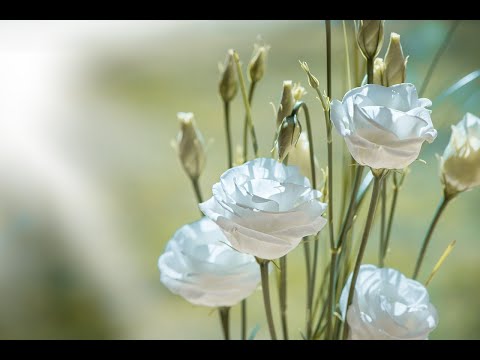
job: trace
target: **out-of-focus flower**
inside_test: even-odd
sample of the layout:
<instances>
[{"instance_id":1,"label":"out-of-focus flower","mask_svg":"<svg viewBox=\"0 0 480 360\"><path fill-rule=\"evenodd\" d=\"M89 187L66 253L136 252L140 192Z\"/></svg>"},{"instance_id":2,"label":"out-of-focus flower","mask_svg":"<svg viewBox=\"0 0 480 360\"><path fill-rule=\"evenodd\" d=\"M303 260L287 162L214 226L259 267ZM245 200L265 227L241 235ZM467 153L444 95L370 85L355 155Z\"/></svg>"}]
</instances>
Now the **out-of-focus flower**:
<instances>
[{"instance_id":1,"label":"out-of-focus flower","mask_svg":"<svg viewBox=\"0 0 480 360\"><path fill-rule=\"evenodd\" d=\"M385 64L384 79L385 83L382 85L389 86L404 83L406 79L406 70L408 59L404 57L402 47L400 41L400 35L396 33L391 33L390 40L385 57Z\"/></svg>"},{"instance_id":2,"label":"out-of-focus flower","mask_svg":"<svg viewBox=\"0 0 480 360\"><path fill-rule=\"evenodd\" d=\"M375 84L382 85L386 86L385 75L385 64L382 58L375 58L374 62L373 79L373 83Z\"/></svg>"},{"instance_id":3,"label":"out-of-focus flower","mask_svg":"<svg viewBox=\"0 0 480 360\"><path fill-rule=\"evenodd\" d=\"M367 59L373 59L377 56L381 49L383 44L384 34L384 20L359 20L359 26L357 32L357 43L363 55Z\"/></svg>"},{"instance_id":4,"label":"out-of-focus flower","mask_svg":"<svg viewBox=\"0 0 480 360\"><path fill-rule=\"evenodd\" d=\"M178 112L177 116L180 122L180 130L177 136L177 150L182 165L188 176L193 179L197 179L204 169L206 160L205 154L203 137L196 126L193 113Z\"/></svg>"},{"instance_id":5,"label":"out-of-focus flower","mask_svg":"<svg viewBox=\"0 0 480 360\"><path fill-rule=\"evenodd\" d=\"M403 169L412 163L418 156L424 141L431 143L437 137L437 132L434 128L430 116L430 111L424 107L431 106L431 101L425 98L419 98L414 84L401 84L388 87L373 84L370 84L348 91L342 101L334 100L331 105L331 118L337 130L344 138L351 154L359 164L368 166L374 169Z\"/></svg>"},{"instance_id":6,"label":"out-of-focus flower","mask_svg":"<svg viewBox=\"0 0 480 360\"><path fill-rule=\"evenodd\" d=\"M230 247L222 231L213 221L205 217L200 220L183 226L176 232L168 243L164 253L159 257L158 265L161 275L161 282L174 293L180 295L193 304L213 307L226 306L232 306L249 296L256 288L260 280L260 274L258 264L253 256L240 253Z\"/></svg>"},{"instance_id":7,"label":"out-of-focus flower","mask_svg":"<svg viewBox=\"0 0 480 360\"><path fill-rule=\"evenodd\" d=\"M352 304L346 310L352 276L351 274L341 294L340 307L343 319L346 317L349 328L348 338L354 340L424 340L428 338L429 333L435 329L438 323L438 316L435 307L430 303L427 289L420 283L406 277L397 270L390 268L378 268L373 265L361 265L359 272Z\"/></svg>"},{"instance_id":8,"label":"out-of-focus flower","mask_svg":"<svg viewBox=\"0 0 480 360\"><path fill-rule=\"evenodd\" d=\"M291 165L295 165L299 167L303 175L307 177L311 175L310 156L310 152L309 145L308 136L306 132L302 132L296 144L293 149L289 152L289 156L288 163Z\"/></svg>"},{"instance_id":9,"label":"out-of-focus flower","mask_svg":"<svg viewBox=\"0 0 480 360\"><path fill-rule=\"evenodd\" d=\"M440 158L440 164L441 178L447 193L453 195L459 192L465 191L480 185L480 118L468 112L459 123L452 127L452 132L450 140L443 154Z\"/></svg>"},{"instance_id":10,"label":"out-of-focus flower","mask_svg":"<svg viewBox=\"0 0 480 360\"><path fill-rule=\"evenodd\" d=\"M236 94L238 89L238 85L235 68L234 52L231 48L227 53L225 62L223 66L219 65L220 67L221 78L219 84L219 92L224 102L230 102L234 98Z\"/></svg>"},{"instance_id":11,"label":"out-of-focus flower","mask_svg":"<svg viewBox=\"0 0 480 360\"><path fill-rule=\"evenodd\" d=\"M264 75L266 66L266 58L268 53L269 47L267 46L263 46L255 45L254 55L250 61L248 67L248 71L249 77L251 82L257 82L261 80Z\"/></svg>"},{"instance_id":12,"label":"out-of-focus flower","mask_svg":"<svg viewBox=\"0 0 480 360\"><path fill-rule=\"evenodd\" d=\"M307 93L304 87L299 84L301 83L295 83L292 90L293 98L294 96L295 101L300 101L303 96L307 94Z\"/></svg>"},{"instance_id":13,"label":"out-of-focus flower","mask_svg":"<svg viewBox=\"0 0 480 360\"><path fill-rule=\"evenodd\" d=\"M278 258L288 253L296 247L304 236L315 234L323 228L327 221L321 216L327 206L318 200L322 196L321 192L311 188L310 181L300 173L296 166L287 166L271 158L258 158L228 170L221 176L220 182L213 185L213 197L199 205L202 212L218 224L224 231L232 246L239 251L269 260Z\"/></svg>"}]
</instances>

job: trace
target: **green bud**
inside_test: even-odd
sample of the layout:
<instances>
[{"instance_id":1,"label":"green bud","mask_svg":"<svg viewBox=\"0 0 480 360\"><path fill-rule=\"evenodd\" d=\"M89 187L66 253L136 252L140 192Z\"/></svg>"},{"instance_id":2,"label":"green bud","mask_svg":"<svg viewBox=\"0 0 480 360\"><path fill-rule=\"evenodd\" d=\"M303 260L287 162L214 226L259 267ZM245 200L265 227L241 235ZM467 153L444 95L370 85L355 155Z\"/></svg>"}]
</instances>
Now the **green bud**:
<instances>
[{"instance_id":1,"label":"green bud","mask_svg":"<svg viewBox=\"0 0 480 360\"><path fill-rule=\"evenodd\" d=\"M377 56L381 49L383 44L384 34L384 20L359 20L359 26L357 32L357 43L363 55L367 59L373 59Z\"/></svg>"},{"instance_id":2,"label":"green bud","mask_svg":"<svg viewBox=\"0 0 480 360\"><path fill-rule=\"evenodd\" d=\"M308 78L309 85L313 88L316 89L319 87L319 82L317 78L310 72L308 64L305 62L299 61L302 68L307 74Z\"/></svg>"},{"instance_id":3,"label":"green bud","mask_svg":"<svg viewBox=\"0 0 480 360\"><path fill-rule=\"evenodd\" d=\"M235 70L235 62L233 56L234 52L231 48L227 53L225 64L220 69L221 74L221 78L219 84L219 92L224 102L230 102L234 98L236 94L238 89L238 85Z\"/></svg>"},{"instance_id":4,"label":"green bud","mask_svg":"<svg viewBox=\"0 0 480 360\"><path fill-rule=\"evenodd\" d=\"M196 126L193 113L188 113L178 112L177 117L180 122L180 130L177 136L177 148L180 161L187 175L192 179L197 179L204 169L206 160L204 146L204 141L200 132Z\"/></svg>"},{"instance_id":5,"label":"green bud","mask_svg":"<svg viewBox=\"0 0 480 360\"><path fill-rule=\"evenodd\" d=\"M252 57L248 66L248 70L249 80L252 82L257 82L261 80L264 75L265 71L266 63L266 59L269 47L265 46L261 46L255 45L254 55Z\"/></svg>"},{"instance_id":6,"label":"green bud","mask_svg":"<svg viewBox=\"0 0 480 360\"><path fill-rule=\"evenodd\" d=\"M277 114L277 127L281 124L284 118L288 116L292 113L295 103L295 99L293 93L293 85L292 81L283 81L283 88L282 95L279 107Z\"/></svg>"},{"instance_id":7,"label":"green bud","mask_svg":"<svg viewBox=\"0 0 480 360\"><path fill-rule=\"evenodd\" d=\"M296 115L292 115L284 118L277 131L278 135L275 144L276 151L278 155L278 161L281 162L285 159L289 152L293 150L300 136L301 132L301 126L298 120Z\"/></svg>"},{"instance_id":8,"label":"green bud","mask_svg":"<svg viewBox=\"0 0 480 360\"><path fill-rule=\"evenodd\" d=\"M386 86L390 86L402 83L404 83L406 79L406 69L408 58L409 57L405 58L403 52L402 47L400 41L400 35L396 33L391 33L389 45L385 57L385 76Z\"/></svg>"}]
</instances>

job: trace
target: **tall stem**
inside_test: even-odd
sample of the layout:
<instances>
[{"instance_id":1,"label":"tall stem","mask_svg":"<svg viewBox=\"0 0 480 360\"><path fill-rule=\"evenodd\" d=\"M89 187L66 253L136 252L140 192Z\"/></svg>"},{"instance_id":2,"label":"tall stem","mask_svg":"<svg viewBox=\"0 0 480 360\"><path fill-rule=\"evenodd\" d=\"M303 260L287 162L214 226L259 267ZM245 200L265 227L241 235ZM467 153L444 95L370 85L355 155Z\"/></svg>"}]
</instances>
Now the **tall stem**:
<instances>
[{"instance_id":1,"label":"tall stem","mask_svg":"<svg viewBox=\"0 0 480 360\"><path fill-rule=\"evenodd\" d=\"M247 301L245 298L241 303L241 338L242 340L246 340L247 338Z\"/></svg>"},{"instance_id":2,"label":"tall stem","mask_svg":"<svg viewBox=\"0 0 480 360\"><path fill-rule=\"evenodd\" d=\"M243 100L246 111L246 115L251 134L254 153L254 157L258 157L258 146L256 134L251 115L251 111L246 90L245 82L240 64L240 60L237 52L234 52L234 59L236 63L236 67L242 95Z\"/></svg>"},{"instance_id":3,"label":"tall stem","mask_svg":"<svg viewBox=\"0 0 480 360\"><path fill-rule=\"evenodd\" d=\"M257 259L257 263L258 261L260 267L262 288L265 309L267 321L270 333L271 339L273 340L277 340L273 318L270 298L269 285L269 277L268 266L269 260Z\"/></svg>"},{"instance_id":4,"label":"tall stem","mask_svg":"<svg viewBox=\"0 0 480 360\"><path fill-rule=\"evenodd\" d=\"M230 102L228 101L224 101L224 107L225 127L226 137L227 147L228 161L227 159L228 167L229 168L231 168L233 164L232 144L231 140L230 119Z\"/></svg>"},{"instance_id":5,"label":"tall stem","mask_svg":"<svg viewBox=\"0 0 480 360\"><path fill-rule=\"evenodd\" d=\"M379 262L379 266L382 267L384 266L385 259L388 249L391 232L397 201L398 196L400 188L397 178L397 174L395 172L393 175L394 188L393 186L393 193L390 211L387 226L384 242L382 245ZM386 185L384 183L384 188Z\"/></svg>"},{"instance_id":6,"label":"tall stem","mask_svg":"<svg viewBox=\"0 0 480 360\"><path fill-rule=\"evenodd\" d=\"M450 196L445 193L437 208L426 235L424 239L422 247L417 260L414 272L412 278L416 279L419 273L428 246L434 230L443 212L450 201L454 196Z\"/></svg>"},{"instance_id":7,"label":"tall stem","mask_svg":"<svg viewBox=\"0 0 480 360\"><path fill-rule=\"evenodd\" d=\"M384 176L386 171L382 169L380 174L375 174L371 200L369 208L366 222L358 255L356 261L353 273L348 297L347 306L347 311L352 302L356 283L360 267L367 244L377 205ZM348 325L349 324L345 323L343 334L343 339L346 339L348 332Z\"/></svg>"},{"instance_id":8,"label":"tall stem","mask_svg":"<svg viewBox=\"0 0 480 360\"><path fill-rule=\"evenodd\" d=\"M243 161L245 162L247 161L248 151L248 120L247 116L245 116L243 134ZM253 81L250 84L248 95L248 103L251 110L251 106L256 83L257 82Z\"/></svg>"},{"instance_id":9,"label":"tall stem","mask_svg":"<svg viewBox=\"0 0 480 360\"><path fill-rule=\"evenodd\" d=\"M288 340L288 335L287 312L287 255L280 258L280 282L279 297L281 317L281 321L283 336L284 340Z\"/></svg>"},{"instance_id":10,"label":"tall stem","mask_svg":"<svg viewBox=\"0 0 480 360\"><path fill-rule=\"evenodd\" d=\"M373 84L373 77L374 63L374 59L372 58L367 58L367 83L369 84Z\"/></svg>"},{"instance_id":11,"label":"tall stem","mask_svg":"<svg viewBox=\"0 0 480 360\"><path fill-rule=\"evenodd\" d=\"M230 340L229 327L229 317L230 307L219 307L219 312L221 323L222 328L225 340Z\"/></svg>"},{"instance_id":12,"label":"tall stem","mask_svg":"<svg viewBox=\"0 0 480 360\"><path fill-rule=\"evenodd\" d=\"M192 185L197 199L197 203L202 203L203 201L203 199L201 191L198 180L198 178L191 178ZM205 215L200 211L201 216Z\"/></svg>"},{"instance_id":13,"label":"tall stem","mask_svg":"<svg viewBox=\"0 0 480 360\"><path fill-rule=\"evenodd\" d=\"M380 224L379 251L379 259L383 258L384 251L385 247L386 235L386 202L387 198L386 189L386 181L384 181L384 185L382 186L381 193L381 220Z\"/></svg>"}]
</instances>

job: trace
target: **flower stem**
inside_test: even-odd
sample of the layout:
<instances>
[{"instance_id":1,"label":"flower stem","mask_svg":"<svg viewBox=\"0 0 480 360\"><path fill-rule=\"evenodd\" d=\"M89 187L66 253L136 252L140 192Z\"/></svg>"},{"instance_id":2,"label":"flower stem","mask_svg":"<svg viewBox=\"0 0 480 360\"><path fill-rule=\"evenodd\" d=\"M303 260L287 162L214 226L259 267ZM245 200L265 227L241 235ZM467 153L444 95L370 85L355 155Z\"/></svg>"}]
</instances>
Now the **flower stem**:
<instances>
[{"instance_id":1,"label":"flower stem","mask_svg":"<svg viewBox=\"0 0 480 360\"><path fill-rule=\"evenodd\" d=\"M246 340L247 336L247 301L245 298L241 303L241 338L242 340Z\"/></svg>"},{"instance_id":2,"label":"flower stem","mask_svg":"<svg viewBox=\"0 0 480 360\"><path fill-rule=\"evenodd\" d=\"M372 58L367 58L367 84L373 84L373 77L374 63L374 59Z\"/></svg>"},{"instance_id":3,"label":"flower stem","mask_svg":"<svg viewBox=\"0 0 480 360\"><path fill-rule=\"evenodd\" d=\"M258 145L255 130L252 119L250 106L246 90L245 82L240 64L239 54L234 50L234 59L236 63L236 67L242 95L246 112L246 116L249 128L251 133L252 139L253 148L255 157L258 157Z\"/></svg>"},{"instance_id":4,"label":"flower stem","mask_svg":"<svg viewBox=\"0 0 480 360\"><path fill-rule=\"evenodd\" d=\"M260 267L262 288L265 309L267 321L270 333L271 339L273 340L277 340L274 323L272 313L269 288L269 277L268 266L269 260L259 259L257 257L257 261Z\"/></svg>"},{"instance_id":5,"label":"flower stem","mask_svg":"<svg viewBox=\"0 0 480 360\"><path fill-rule=\"evenodd\" d=\"M385 258L388 250L389 243L392 226L397 202L398 194L399 194L400 186L397 179L397 175L395 172L393 175L393 180L394 184L393 189L393 193L391 205L387 227L385 236L384 241L381 245L379 263L379 267L384 267ZM384 186L385 188L385 183Z\"/></svg>"},{"instance_id":6,"label":"flower stem","mask_svg":"<svg viewBox=\"0 0 480 360\"><path fill-rule=\"evenodd\" d=\"M220 307L219 310L221 324L225 340L230 340L229 327L229 317L230 307Z\"/></svg>"},{"instance_id":7,"label":"flower stem","mask_svg":"<svg viewBox=\"0 0 480 360\"><path fill-rule=\"evenodd\" d=\"M224 101L224 107L225 127L226 137L227 147L228 161L227 159L228 164L228 168L231 168L233 163L232 144L231 140L230 119L230 102L228 101Z\"/></svg>"},{"instance_id":8,"label":"flower stem","mask_svg":"<svg viewBox=\"0 0 480 360\"><path fill-rule=\"evenodd\" d=\"M386 202L387 198L386 189L386 181L384 181L381 191L381 200L380 198L381 206L381 215L379 244L380 244L379 248L380 250L379 255L379 259L382 259L384 255L384 252L386 252L385 248L386 234ZM379 266L383 267L383 264Z\"/></svg>"},{"instance_id":9,"label":"flower stem","mask_svg":"<svg viewBox=\"0 0 480 360\"><path fill-rule=\"evenodd\" d=\"M450 201L454 196L448 195L445 193L437 208L426 235L424 239L423 244L416 263L414 272L412 277L414 280L417 279L421 266L422 265L427 248L434 230L443 212Z\"/></svg>"},{"instance_id":10,"label":"flower stem","mask_svg":"<svg viewBox=\"0 0 480 360\"><path fill-rule=\"evenodd\" d=\"M191 178L192 185L197 199L197 203L202 203L203 201L203 196L202 198L201 190L199 185L198 178ZM201 216L203 216L204 215L200 210Z\"/></svg>"},{"instance_id":11,"label":"flower stem","mask_svg":"<svg viewBox=\"0 0 480 360\"><path fill-rule=\"evenodd\" d=\"M243 134L243 161L245 162L247 161L248 151L248 120L247 116L245 116ZM250 106L251 110L251 106L256 83L257 82L253 81L250 84L248 95L248 102Z\"/></svg>"},{"instance_id":12,"label":"flower stem","mask_svg":"<svg viewBox=\"0 0 480 360\"><path fill-rule=\"evenodd\" d=\"M452 24L450 29L441 45L436 54L432 62L429 67L426 75L419 92L419 96L423 95L429 83L433 73L440 59L447 47L450 42L455 31L461 20L455 20Z\"/></svg>"},{"instance_id":13,"label":"flower stem","mask_svg":"<svg viewBox=\"0 0 480 360\"><path fill-rule=\"evenodd\" d=\"M346 311L347 311L352 302L356 283L360 267L366 247L368 240L375 213L384 177L388 170L381 170L377 173L374 172L374 181L371 199L366 222L359 251L357 257L352 277L348 298ZM346 318L343 333L343 339L346 339L348 332L348 324Z\"/></svg>"},{"instance_id":14,"label":"flower stem","mask_svg":"<svg viewBox=\"0 0 480 360\"><path fill-rule=\"evenodd\" d=\"M280 258L280 280L279 297L282 329L284 340L288 340L288 335L287 312L287 255Z\"/></svg>"}]
</instances>

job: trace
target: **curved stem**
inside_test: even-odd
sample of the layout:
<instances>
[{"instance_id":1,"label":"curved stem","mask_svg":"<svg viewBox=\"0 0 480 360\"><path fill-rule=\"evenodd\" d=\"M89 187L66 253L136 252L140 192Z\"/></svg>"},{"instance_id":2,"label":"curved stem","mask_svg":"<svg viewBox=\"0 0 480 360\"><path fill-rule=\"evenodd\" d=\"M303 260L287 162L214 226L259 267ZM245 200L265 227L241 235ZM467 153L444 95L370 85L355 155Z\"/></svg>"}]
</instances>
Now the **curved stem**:
<instances>
[{"instance_id":1,"label":"curved stem","mask_svg":"<svg viewBox=\"0 0 480 360\"><path fill-rule=\"evenodd\" d=\"M288 340L288 335L287 312L287 255L280 258L280 280L279 297L281 317L281 321L282 329L284 340Z\"/></svg>"},{"instance_id":2,"label":"curved stem","mask_svg":"<svg viewBox=\"0 0 480 360\"><path fill-rule=\"evenodd\" d=\"M442 214L449 202L453 197L445 194L444 195L437 208L433 218L423 242L423 244L418 257L415 268L412 278L416 279L420 270L427 248L434 230Z\"/></svg>"},{"instance_id":3,"label":"curved stem","mask_svg":"<svg viewBox=\"0 0 480 360\"><path fill-rule=\"evenodd\" d=\"M243 134L243 161L245 162L247 161L248 151L248 120L247 116L245 116ZM250 84L248 95L248 102L251 108L252 101L256 83L257 82L253 81Z\"/></svg>"},{"instance_id":4,"label":"curved stem","mask_svg":"<svg viewBox=\"0 0 480 360\"><path fill-rule=\"evenodd\" d=\"M435 55L433 60L429 67L426 75L419 92L419 96L423 95L429 83L433 73L440 59L447 47L451 40L454 33L460 22L460 20L455 20L451 26L451 27L445 38L445 39Z\"/></svg>"},{"instance_id":5,"label":"curved stem","mask_svg":"<svg viewBox=\"0 0 480 360\"><path fill-rule=\"evenodd\" d=\"M224 101L224 110L225 124L226 138L227 146L228 162L227 160L228 165L228 169L232 167L233 163L232 144L231 140L230 121L230 102L226 101Z\"/></svg>"},{"instance_id":6,"label":"curved stem","mask_svg":"<svg viewBox=\"0 0 480 360\"><path fill-rule=\"evenodd\" d=\"M230 307L220 307L219 309L219 313L221 322L222 330L224 335L224 339L226 340L230 340L229 327L229 317Z\"/></svg>"},{"instance_id":7,"label":"curved stem","mask_svg":"<svg viewBox=\"0 0 480 360\"><path fill-rule=\"evenodd\" d=\"M234 54L234 58L236 65L237 73L240 85L243 100L246 112L246 115L251 134L254 153L254 157L258 157L258 146L256 134L251 115L251 111L250 106L247 95L246 89L245 82L240 64L240 60L237 52L235 50Z\"/></svg>"},{"instance_id":8,"label":"curved stem","mask_svg":"<svg viewBox=\"0 0 480 360\"><path fill-rule=\"evenodd\" d=\"M381 188L386 171L384 170L379 174L375 175L371 199L366 222L359 251L357 257L353 273L348 297L347 306L345 311L347 311L352 302L354 293L355 286L361 264L368 240L376 209L380 193ZM348 332L348 325L349 324L345 323L343 334L343 339L346 339Z\"/></svg>"},{"instance_id":9,"label":"curved stem","mask_svg":"<svg viewBox=\"0 0 480 360\"><path fill-rule=\"evenodd\" d=\"M247 301L245 298L241 303L241 338L242 340L246 340L247 338Z\"/></svg>"},{"instance_id":10,"label":"curved stem","mask_svg":"<svg viewBox=\"0 0 480 360\"><path fill-rule=\"evenodd\" d=\"M262 288L265 309L267 321L272 341L273 340L277 340L274 323L272 313L269 288L269 277L268 266L269 260L257 259L257 263L258 261L260 267Z\"/></svg>"},{"instance_id":11,"label":"curved stem","mask_svg":"<svg viewBox=\"0 0 480 360\"><path fill-rule=\"evenodd\" d=\"M203 202L203 198L201 192L200 186L199 185L198 178L191 178L192 185L197 199L197 203L201 203ZM204 216L204 214L200 211L201 216Z\"/></svg>"}]
</instances>

